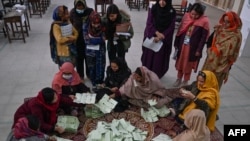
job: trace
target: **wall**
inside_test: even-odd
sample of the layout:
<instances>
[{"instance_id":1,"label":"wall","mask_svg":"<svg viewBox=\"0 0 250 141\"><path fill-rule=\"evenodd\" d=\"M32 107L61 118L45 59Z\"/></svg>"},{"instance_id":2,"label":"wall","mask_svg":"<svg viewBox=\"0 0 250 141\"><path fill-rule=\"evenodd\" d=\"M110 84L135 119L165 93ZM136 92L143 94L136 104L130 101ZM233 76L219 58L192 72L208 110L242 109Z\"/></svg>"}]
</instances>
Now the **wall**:
<instances>
[{"instance_id":1,"label":"wall","mask_svg":"<svg viewBox=\"0 0 250 141\"><path fill-rule=\"evenodd\" d=\"M240 16L242 21L243 26L242 27L242 43L240 51L240 56L242 55L243 49L244 51L243 57L244 56L250 57L250 54L246 54L245 52L250 52L250 47L249 47L250 45L245 43L248 42L249 44L250 36L248 36L250 31L250 22L249 18L250 8L250 2L248 5L248 3L250 0L245 0L243 6Z\"/></svg>"}]
</instances>

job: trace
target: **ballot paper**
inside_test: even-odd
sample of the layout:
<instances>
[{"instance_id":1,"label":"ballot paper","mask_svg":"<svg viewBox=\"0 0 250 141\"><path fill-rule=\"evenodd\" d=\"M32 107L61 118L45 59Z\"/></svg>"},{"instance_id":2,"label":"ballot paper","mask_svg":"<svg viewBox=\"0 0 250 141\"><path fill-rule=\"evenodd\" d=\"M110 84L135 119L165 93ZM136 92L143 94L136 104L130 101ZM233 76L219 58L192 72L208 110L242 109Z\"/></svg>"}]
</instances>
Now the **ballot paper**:
<instances>
[{"instance_id":1,"label":"ballot paper","mask_svg":"<svg viewBox=\"0 0 250 141\"><path fill-rule=\"evenodd\" d=\"M117 105L117 101L113 100L115 99L109 98L109 96L105 94L102 98L102 100L101 98L97 104L95 104L102 112L106 114L106 113L110 113L115 107Z\"/></svg>"},{"instance_id":2,"label":"ballot paper","mask_svg":"<svg viewBox=\"0 0 250 141\"><path fill-rule=\"evenodd\" d=\"M154 122L158 121L158 116L161 117L167 117L165 116L169 115L170 111L166 106L164 106L160 108L156 108L152 106L153 107L150 107L149 106L148 111L144 111L143 107L142 109L141 107L141 115L144 119L145 121L150 122Z\"/></svg>"},{"instance_id":3,"label":"ballot paper","mask_svg":"<svg viewBox=\"0 0 250 141\"><path fill-rule=\"evenodd\" d=\"M148 133L147 131L143 131L135 127L129 122L122 118L123 119L113 119L111 123L103 122L105 121L99 121L97 124L97 126L94 131L93 129L87 136L87 141L138 141L144 141L146 138Z\"/></svg>"},{"instance_id":4,"label":"ballot paper","mask_svg":"<svg viewBox=\"0 0 250 141\"><path fill-rule=\"evenodd\" d=\"M66 132L76 133L80 123L77 117L73 116L67 116L63 115L65 116L58 116L57 123L55 124L62 127L65 129L65 133Z\"/></svg>"},{"instance_id":5,"label":"ballot paper","mask_svg":"<svg viewBox=\"0 0 250 141\"><path fill-rule=\"evenodd\" d=\"M143 46L154 51L154 52L158 52L161 48L163 44L163 42L162 41L154 42L154 37L150 38L151 39L147 38L146 38L143 43Z\"/></svg>"},{"instance_id":6,"label":"ballot paper","mask_svg":"<svg viewBox=\"0 0 250 141\"><path fill-rule=\"evenodd\" d=\"M77 97L72 101L76 103L89 104L94 104L96 100L96 94L94 93L95 94L91 93L76 93L75 97Z\"/></svg>"},{"instance_id":7,"label":"ballot paper","mask_svg":"<svg viewBox=\"0 0 250 141\"><path fill-rule=\"evenodd\" d=\"M63 37L67 37L72 35L73 31L72 32L73 28L72 24L68 24L66 25L60 26L62 35Z\"/></svg>"},{"instance_id":8,"label":"ballot paper","mask_svg":"<svg viewBox=\"0 0 250 141\"><path fill-rule=\"evenodd\" d=\"M152 141L172 141L171 137L165 134L160 133L159 135L152 139Z\"/></svg>"}]
</instances>

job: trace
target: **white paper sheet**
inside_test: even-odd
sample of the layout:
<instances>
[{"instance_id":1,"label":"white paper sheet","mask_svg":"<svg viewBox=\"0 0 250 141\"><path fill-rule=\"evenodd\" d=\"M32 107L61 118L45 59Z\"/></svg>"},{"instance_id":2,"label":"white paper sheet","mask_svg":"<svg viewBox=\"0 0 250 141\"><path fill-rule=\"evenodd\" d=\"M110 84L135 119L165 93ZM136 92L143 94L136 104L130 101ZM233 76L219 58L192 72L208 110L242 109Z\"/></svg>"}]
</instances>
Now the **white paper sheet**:
<instances>
[{"instance_id":1,"label":"white paper sheet","mask_svg":"<svg viewBox=\"0 0 250 141\"><path fill-rule=\"evenodd\" d=\"M86 45L87 49L94 50L100 50L100 45Z\"/></svg>"},{"instance_id":2,"label":"white paper sheet","mask_svg":"<svg viewBox=\"0 0 250 141\"><path fill-rule=\"evenodd\" d=\"M154 38L152 37L153 38L148 39L150 38L146 38L144 42L143 41L143 46L152 50L155 52L158 52L161 48L163 44L163 42L162 41L154 42Z\"/></svg>"},{"instance_id":3,"label":"white paper sheet","mask_svg":"<svg viewBox=\"0 0 250 141\"><path fill-rule=\"evenodd\" d=\"M65 37L71 36L73 32L73 28L72 24L67 24L69 25L60 26L61 30L62 36Z\"/></svg>"},{"instance_id":4,"label":"white paper sheet","mask_svg":"<svg viewBox=\"0 0 250 141\"><path fill-rule=\"evenodd\" d=\"M77 103L90 104L94 104L96 100L96 94L88 93L76 93L75 97L76 97L73 102Z\"/></svg>"},{"instance_id":5,"label":"white paper sheet","mask_svg":"<svg viewBox=\"0 0 250 141\"><path fill-rule=\"evenodd\" d=\"M116 106L117 102L118 101L113 100L115 99L109 98L109 96L105 94L100 101L96 104L95 105L104 113L110 113L115 106Z\"/></svg>"}]
</instances>

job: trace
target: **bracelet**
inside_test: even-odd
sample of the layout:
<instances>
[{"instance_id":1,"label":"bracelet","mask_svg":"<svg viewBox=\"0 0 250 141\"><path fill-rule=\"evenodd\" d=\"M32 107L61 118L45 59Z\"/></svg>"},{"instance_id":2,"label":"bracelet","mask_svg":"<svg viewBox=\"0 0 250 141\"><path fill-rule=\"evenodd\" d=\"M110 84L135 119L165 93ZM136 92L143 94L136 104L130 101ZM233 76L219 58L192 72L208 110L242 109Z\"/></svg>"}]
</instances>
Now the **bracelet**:
<instances>
[{"instance_id":1,"label":"bracelet","mask_svg":"<svg viewBox=\"0 0 250 141\"><path fill-rule=\"evenodd\" d=\"M197 99L196 95L195 98L192 100L194 101L198 100Z\"/></svg>"}]
</instances>

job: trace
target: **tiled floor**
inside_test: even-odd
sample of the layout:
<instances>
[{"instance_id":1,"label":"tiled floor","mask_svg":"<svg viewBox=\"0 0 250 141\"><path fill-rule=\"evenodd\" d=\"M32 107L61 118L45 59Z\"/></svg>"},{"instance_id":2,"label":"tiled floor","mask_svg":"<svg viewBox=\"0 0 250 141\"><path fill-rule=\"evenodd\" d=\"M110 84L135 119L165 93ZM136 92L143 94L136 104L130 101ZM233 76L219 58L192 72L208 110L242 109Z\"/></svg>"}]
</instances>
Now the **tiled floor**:
<instances>
[{"instance_id":1,"label":"tiled floor","mask_svg":"<svg viewBox=\"0 0 250 141\"><path fill-rule=\"evenodd\" d=\"M49 49L49 34L50 24L52 21L51 14L56 5L62 4L67 5L70 10L73 6L73 1L65 0L53 0L52 3L41 19L39 16L34 16L30 19L31 27L30 36L26 38L26 44L21 41L14 41L10 44L7 39L0 33L0 113L0 140L4 140L10 129L12 124L14 112L19 105L23 103L23 98L37 95L37 92L44 87L51 86L51 83L53 76L57 71L57 66L51 61ZM221 104L219 112L220 119L216 123L219 129L223 134L223 124L250 124L250 75L250 66L249 64L250 58L239 58L232 68L228 83L223 86L220 94L221 98ZM147 18L147 12L144 8L139 11L134 9L130 11L123 1L125 0L114 0L120 9L123 9L128 12L131 16L132 21L135 33L135 35L132 41L132 45L127 54L126 58L131 69L135 70L136 67L141 65L140 59L141 53L141 47L146 18ZM174 82L176 78L176 73L174 65L174 60L171 60L170 65L171 66L169 70L161 80L165 85L166 87L170 87ZM211 23L211 28L216 23L223 12L207 5L206 13L210 19ZM93 0L87 0L88 7L94 7ZM192 75L192 80L195 80L196 73ZM200 63L200 68L203 63L205 56ZM90 84L86 78L87 85ZM203 55L206 56L205 49Z\"/></svg>"}]
</instances>

